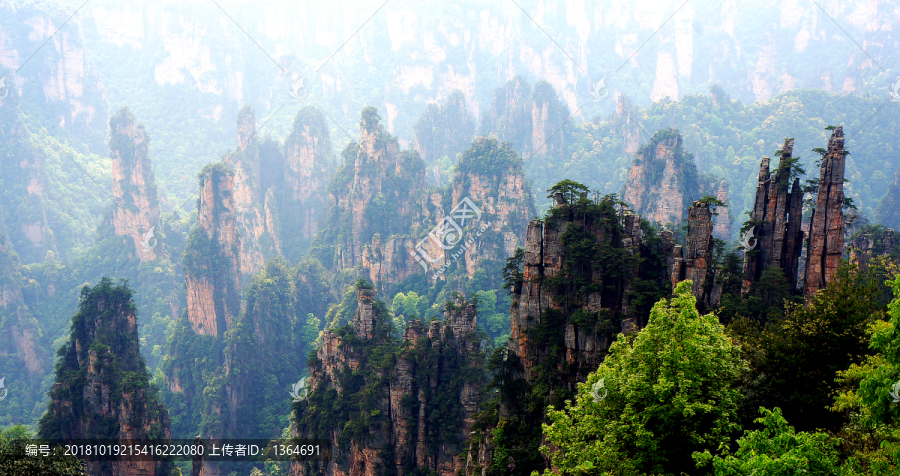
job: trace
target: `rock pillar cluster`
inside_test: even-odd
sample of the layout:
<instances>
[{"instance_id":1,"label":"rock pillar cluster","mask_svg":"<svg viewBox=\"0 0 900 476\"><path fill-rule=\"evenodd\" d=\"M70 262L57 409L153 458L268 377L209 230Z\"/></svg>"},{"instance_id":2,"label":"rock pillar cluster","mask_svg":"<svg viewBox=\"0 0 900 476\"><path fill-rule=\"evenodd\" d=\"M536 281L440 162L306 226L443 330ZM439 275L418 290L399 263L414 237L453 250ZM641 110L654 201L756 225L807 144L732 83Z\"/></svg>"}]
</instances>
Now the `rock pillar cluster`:
<instances>
[{"instance_id":1,"label":"rock pillar cluster","mask_svg":"<svg viewBox=\"0 0 900 476\"><path fill-rule=\"evenodd\" d=\"M783 269L792 289L796 288L799 260L802 249L803 235L801 230L803 193L798 178L794 178L791 185L791 177L795 175L796 160L792 160L794 139L786 139L779 154L780 158L777 170L773 173L769 171L770 157L763 157L759 171L757 192L750 218L754 239L747 242L756 243L755 248L744 253L742 293L748 293L753 283L758 281L764 269L773 266Z\"/></svg>"}]
</instances>

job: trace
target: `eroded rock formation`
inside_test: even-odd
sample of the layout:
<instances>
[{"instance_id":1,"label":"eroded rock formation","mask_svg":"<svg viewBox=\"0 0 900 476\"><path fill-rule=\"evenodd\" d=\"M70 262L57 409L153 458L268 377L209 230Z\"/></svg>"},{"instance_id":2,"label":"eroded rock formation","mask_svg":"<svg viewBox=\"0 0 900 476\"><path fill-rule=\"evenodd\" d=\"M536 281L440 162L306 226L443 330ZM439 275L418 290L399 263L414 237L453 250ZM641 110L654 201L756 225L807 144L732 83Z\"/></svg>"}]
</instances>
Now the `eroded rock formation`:
<instances>
[{"instance_id":1,"label":"eroded rock formation","mask_svg":"<svg viewBox=\"0 0 900 476\"><path fill-rule=\"evenodd\" d=\"M685 249L678 245L674 246L673 257L672 282L673 289L679 281L692 280L692 290L698 302L707 307L718 303L712 300L713 276L713 252L714 244L712 238L712 210L709 203L697 201L692 204L688 211L688 229Z\"/></svg>"},{"instance_id":2,"label":"eroded rock formation","mask_svg":"<svg viewBox=\"0 0 900 476\"><path fill-rule=\"evenodd\" d=\"M137 327L136 307L131 298L131 292L125 285L113 286L110 279L104 278L94 289L84 288L81 294L78 313L72 318L72 331L61 355L55 381L50 392L51 400L47 412L40 422L40 437L50 439L108 439L117 441L140 439L167 439L171 437L167 409L156 400L156 392L150 387L149 374L140 355ZM168 476L172 464L159 461L126 461L109 462L87 461L88 473L93 475L126 476Z\"/></svg>"},{"instance_id":3,"label":"eroded rock formation","mask_svg":"<svg viewBox=\"0 0 900 476\"><path fill-rule=\"evenodd\" d=\"M716 217L713 229L713 237L727 242L731 240L732 232L732 219L728 205L729 201L728 196L729 186L727 180L721 180L715 194L715 198L726 205L716 207Z\"/></svg>"},{"instance_id":4,"label":"eroded rock formation","mask_svg":"<svg viewBox=\"0 0 900 476\"><path fill-rule=\"evenodd\" d=\"M386 308L374 298L374 289L360 286L357 291L358 307L350 326L339 330L325 330L315 361L310 362L310 394L297 407L297 429L300 436L332 439L331 461L316 463L293 463L291 475L339 475L412 474L417 471L431 471L442 476L456 475L464 466L457 458L474 423L474 416L482 397L480 339L476 333L476 305L458 296L446 308L443 321L434 320L427 324L414 319L405 330L403 339L398 345L388 334ZM333 413L340 406L342 413ZM373 361L378 354L380 362Z\"/></svg>"},{"instance_id":5,"label":"eroded rock formation","mask_svg":"<svg viewBox=\"0 0 900 476\"><path fill-rule=\"evenodd\" d=\"M237 226L240 231L241 273L246 276L256 273L262 268L266 259L281 253L281 247L277 216L273 210L274 202L273 197L267 196L266 178L272 179L273 173L268 170L281 171L283 159L277 146L269 141L257 137L255 114L251 107L245 106L238 112L237 127L238 149L232 154L226 155L223 162L231 167L234 175L233 196Z\"/></svg>"},{"instance_id":6,"label":"eroded rock formation","mask_svg":"<svg viewBox=\"0 0 900 476\"><path fill-rule=\"evenodd\" d=\"M796 163L792 156L794 139L786 139L779 153L780 157L778 167L774 173L769 171L770 157L763 157L760 166L756 196L750 218L754 240L747 240L750 244L757 243L753 250L744 253L742 293L747 293L758 280L765 269L773 266L783 269L791 289L795 289L797 284L799 260L802 248L803 233L801 229L803 192L796 174ZM787 187L793 177L792 186Z\"/></svg>"},{"instance_id":7,"label":"eroded rock formation","mask_svg":"<svg viewBox=\"0 0 900 476\"><path fill-rule=\"evenodd\" d=\"M655 133L649 143L638 150L628 174L624 191L624 200L631 205L634 210L652 223L673 226L678 225L684 217L684 212L693 199L700 199L701 192L698 182L693 156L682 149L683 140L676 130L667 129Z\"/></svg>"},{"instance_id":8,"label":"eroded rock formation","mask_svg":"<svg viewBox=\"0 0 900 476\"><path fill-rule=\"evenodd\" d=\"M235 208L234 187L234 173L223 163L207 165L200 174L200 188L198 202L198 224L192 232L189 243L184 255L188 315L193 331L198 334L220 336L231 327L233 318L240 312L241 283L240 268L241 259Z\"/></svg>"},{"instance_id":9,"label":"eroded rock formation","mask_svg":"<svg viewBox=\"0 0 900 476\"><path fill-rule=\"evenodd\" d=\"M445 157L454 162L457 155L468 147L475 130L475 123L466 106L465 98L461 91L456 90L450 94L443 105L429 104L416 124L414 131L415 135L413 146L427 166L431 183L440 186L450 177L441 177L440 160Z\"/></svg>"},{"instance_id":10,"label":"eroded rock formation","mask_svg":"<svg viewBox=\"0 0 900 476\"><path fill-rule=\"evenodd\" d=\"M821 161L817 197L810 221L809 239L807 243L807 255L804 294L809 296L824 288L833 278L843 256L844 236L844 218L843 214L844 198L843 188L846 154L844 150L844 138L842 126L837 126L830 136L826 152Z\"/></svg>"},{"instance_id":11,"label":"eroded rock formation","mask_svg":"<svg viewBox=\"0 0 900 476\"><path fill-rule=\"evenodd\" d=\"M127 107L123 107L109 120L110 130L110 138L109 142L113 181L113 205L112 222L116 235L130 238L133 243L134 254L143 262L153 260L161 253L162 248L157 246L160 233L159 208L156 185L151 161L149 155L149 139L143 124L135 125L134 116Z\"/></svg>"},{"instance_id":12,"label":"eroded rock formation","mask_svg":"<svg viewBox=\"0 0 900 476\"><path fill-rule=\"evenodd\" d=\"M860 232L850 239L847 245L849 262L858 264L861 268L866 268L873 257L882 256L896 256L900 242L894 229L877 226L870 229Z\"/></svg>"}]
</instances>

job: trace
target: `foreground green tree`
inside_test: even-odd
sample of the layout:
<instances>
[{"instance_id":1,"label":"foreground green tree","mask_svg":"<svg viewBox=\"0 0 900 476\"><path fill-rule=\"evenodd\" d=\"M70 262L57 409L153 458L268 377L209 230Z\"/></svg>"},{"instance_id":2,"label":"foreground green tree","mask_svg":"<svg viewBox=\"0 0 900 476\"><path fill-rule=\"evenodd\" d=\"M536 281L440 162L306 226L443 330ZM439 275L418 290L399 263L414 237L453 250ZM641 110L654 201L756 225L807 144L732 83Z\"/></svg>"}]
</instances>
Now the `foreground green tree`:
<instances>
[{"instance_id":1,"label":"foreground green tree","mask_svg":"<svg viewBox=\"0 0 900 476\"><path fill-rule=\"evenodd\" d=\"M541 451L552 460L553 470L546 470L544 474L612 475L697 473L692 453L716 449L740 428L735 422L740 395L735 384L748 366L740 356L740 351L726 334L723 327L713 315L699 316L689 280L676 286L673 299L659 301L651 311L648 324L640 333L628 337L621 335L611 347L607 358L579 389L575 402L567 400L564 410L548 409L549 424L543 424L547 444Z\"/></svg>"},{"instance_id":2,"label":"foreground green tree","mask_svg":"<svg viewBox=\"0 0 900 476\"><path fill-rule=\"evenodd\" d=\"M900 274L887 283L893 288L894 298L888 306L889 321L876 321L870 327L870 347L877 354L869 356L863 363L851 365L847 371L838 373L838 382L853 385L852 390L842 392L836 399L834 410L849 413L850 421L842 430L840 435L852 453L849 464L854 464L867 474L898 474L900 470L900 315Z\"/></svg>"},{"instance_id":3,"label":"foreground green tree","mask_svg":"<svg viewBox=\"0 0 900 476\"><path fill-rule=\"evenodd\" d=\"M801 474L828 476L834 476L855 474L839 466L839 453L836 439L823 432L808 433L795 431L782 416L778 407L771 411L764 408L759 409L761 416L755 422L763 426L762 430L746 431L743 437L737 440L738 449L733 456L726 449L724 455L714 457L707 451L693 455L700 465L706 465L711 461L715 476L741 476L745 475L770 476Z\"/></svg>"},{"instance_id":4,"label":"foreground green tree","mask_svg":"<svg viewBox=\"0 0 900 476\"><path fill-rule=\"evenodd\" d=\"M26 435L16 434L9 437L4 432L0 432L0 474L5 475L36 476L87 476L84 463L76 456L66 455L65 447L59 446L54 447L49 455L26 456L26 445L38 443Z\"/></svg>"}]
</instances>

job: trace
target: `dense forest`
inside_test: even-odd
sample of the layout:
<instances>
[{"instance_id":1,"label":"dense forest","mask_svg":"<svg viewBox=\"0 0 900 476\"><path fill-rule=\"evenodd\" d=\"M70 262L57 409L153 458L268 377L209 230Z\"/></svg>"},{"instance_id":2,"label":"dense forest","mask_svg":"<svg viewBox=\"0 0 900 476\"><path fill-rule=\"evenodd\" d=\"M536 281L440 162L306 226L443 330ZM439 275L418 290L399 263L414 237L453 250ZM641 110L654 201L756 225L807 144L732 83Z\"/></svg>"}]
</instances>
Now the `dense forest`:
<instances>
[{"instance_id":1,"label":"dense forest","mask_svg":"<svg viewBox=\"0 0 900 476\"><path fill-rule=\"evenodd\" d=\"M897 72L900 18L887 1L801 6L764 1L755 8L716 3L603 4L432 2L414 6L357 2L291 6L275 1L198 4L135 2L115 5L27 0L0 5L0 435L0 474L205 476L408 475L900 475L900 87ZM263 459L149 458L101 460L66 454L59 441L154 442L161 444L255 441L271 452ZM313 442L326 450L323 458L274 458L272 440Z\"/></svg>"}]
</instances>

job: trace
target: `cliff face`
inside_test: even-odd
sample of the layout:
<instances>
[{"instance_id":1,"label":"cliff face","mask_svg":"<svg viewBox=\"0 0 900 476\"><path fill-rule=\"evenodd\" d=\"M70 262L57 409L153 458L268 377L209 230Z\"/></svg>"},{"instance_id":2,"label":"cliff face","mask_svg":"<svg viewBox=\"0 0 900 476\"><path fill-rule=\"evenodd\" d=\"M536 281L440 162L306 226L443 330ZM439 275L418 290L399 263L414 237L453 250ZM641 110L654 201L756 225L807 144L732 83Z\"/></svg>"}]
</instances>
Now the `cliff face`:
<instances>
[{"instance_id":1,"label":"cliff face","mask_svg":"<svg viewBox=\"0 0 900 476\"><path fill-rule=\"evenodd\" d=\"M263 186L263 180L273 175L265 172L270 168L279 169L282 161L278 148L257 137L254 110L248 106L244 106L239 112L237 122L238 150L233 154L226 156L223 162L232 168L234 175L233 193L236 221L241 237L241 273L246 276L258 272L263 266L265 259L281 252L276 214L272 208L275 202L267 196L267 190Z\"/></svg>"},{"instance_id":2,"label":"cliff face","mask_svg":"<svg viewBox=\"0 0 900 476\"><path fill-rule=\"evenodd\" d=\"M640 133L641 135L640 125L632 118L631 113L633 107L631 103L624 94L618 94L617 99L615 118L615 125L621 132L624 143L624 149L627 156L631 156L637 153L640 147Z\"/></svg>"},{"instance_id":3,"label":"cliff face","mask_svg":"<svg viewBox=\"0 0 900 476\"><path fill-rule=\"evenodd\" d=\"M888 190L876 209L875 214L875 221L888 227L895 229L900 229L900 216L897 212L900 208L900 169L894 173L894 179Z\"/></svg>"},{"instance_id":4,"label":"cliff face","mask_svg":"<svg viewBox=\"0 0 900 476\"><path fill-rule=\"evenodd\" d=\"M532 220L527 229L523 253L515 255L507 264L512 289L511 328L507 348L495 381L499 389L478 425L482 430L472 436L465 474L527 474L547 467L537 450L541 440L540 427L548 404L559 406L574 393L577 384L600 364L616 334L621 331L632 332L640 329L649 310L647 305L668 294L670 289L664 253L672 247L671 240L657 236L640 218L609 200L592 201L575 191L555 192L556 205L545 220ZM644 280L639 291L635 285L637 279Z\"/></svg>"},{"instance_id":5,"label":"cliff face","mask_svg":"<svg viewBox=\"0 0 900 476\"><path fill-rule=\"evenodd\" d=\"M809 239L807 245L807 255L805 285L804 292L808 297L823 288L832 280L843 256L844 236L844 225L843 208L844 198L843 187L846 155L844 151L844 139L842 126L836 126L829 139L826 153L822 159L815 207L810 222Z\"/></svg>"},{"instance_id":6,"label":"cliff face","mask_svg":"<svg viewBox=\"0 0 900 476\"><path fill-rule=\"evenodd\" d=\"M220 336L231 327L233 318L238 315L240 308L241 283L240 266L241 259L236 220L234 189L234 173L222 164L207 165L200 174L200 192L198 200L198 225L192 232L184 257L187 297L187 312L193 331L198 334Z\"/></svg>"},{"instance_id":7,"label":"cliff face","mask_svg":"<svg viewBox=\"0 0 900 476\"><path fill-rule=\"evenodd\" d=\"M308 437L326 437L332 440L332 460L319 463L293 463L291 475L363 475L392 474L401 475L430 470L441 476L455 475L464 466L457 458L473 425L475 412L482 399L480 340L476 332L476 305L459 297L447 305L443 321L432 321L427 325L416 319L409 324L400 343L393 341L387 333L387 311L383 304L374 300L374 290L360 286L357 291L358 307L350 326L337 330L324 330L322 343L310 365L309 395L295 407L297 435Z\"/></svg>"},{"instance_id":8,"label":"cliff face","mask_svg":"<svg viewBox=\"0 0 900 476\"><path fill-rule=\"evenodd\" d=\"M494 91L492 100L491 109L487 117L483 118L480 134L485 136L492 135L502 142L511 142L515 150L522 151L529 147L533 129L533 116L534 104L531 95L531 88L524 78L519 75L510 80L502 87Z\"/></svg>"},{"instance_id":9,"label":"cliff face","mask_svg":"<svg viewBox=\"0 0 900 476\"><path fill-rule=\"evenodd\" d=\"M693 203L688 210L688 229L685 249L675 244L673 254L674 258L672 274L672 288L679 282L686 280L692 280L692 291L697 298L697 302L707 307L719 303L712 296L713 263L712 212L708 203L698 201Z\"/></svg>"},{"instance_id":10,"label":"cliff face","mask_svg":"<svg viewBox=\"0 0 900 476\"><path fill-rule=\"evenodd\" d=\"M128 237L133 241L134 253L143 262L155 259L162 250L156 247L159 230L159 207L156 187L152 165L149 155L149 141L144 125L134 125L134 117L127 107L122 107L110 120L110 154L112 165L114 207L112 217L112 222L116 235Z\"/></svg>"},{"instance_id":11,"label":"cliff face","mask_svg":"<svg viewBox=\"0 0 900 476\"><path fill-rule=\"evenodd\" d=\"M82 289L78 313L72 318L72 331L63 351L50 396L51 400L47 412L40 422L39 437L44 438L75 439L108 439L119 440L153 438L166 439L171 437L167 409L157 401L156 392L150 385L148 372L140 356L136 318L136 306L131 300L131 292L125 285L113 286L109 279L104 278L96 287ZM163 476L169 474L169 465L159 461L118 461L114 462L88 462L88 473L100 475L150 475ZM82 374L82 378L73 377Z\"/></svg>"},{"instance_id":12,"label":"cliff face","mask_svg":"<svg viewBox=\"0 0 900 476\"><path fill-rule=\"evenodd\" d=\"M4 53L0 59L0 70L9 69L0 73L0 77L6 77L6 84L10 91L22 96L24 110L40 109L52 134L57 126L65 129L90 145L92 150L99 153L104 148L102 131L107 119L109 110L103 86L85 48L85 39L81 23L77 21L67 22L71 14L67 9L38 4L29 4L3 10L4 33L0 41ZM40 54L30 58L39 49ZM65 23L68 28L58 28Z\"/></svg>"},{"instance_id":13,"label":"cliff face","mask_svg":"<svg viewBox=\"0 0 900 476\"><path fill-rule=\"evenodd\" d=\"M682 145L683 141L677 131L668 129L656 132L648 144L638 150L628 175L624 191L624 200L632 206L636 213L640 214L652 223L678 225L684 217L684 212L693 198L699 198L701 192L697 179L697 172L692 155L683 151Z\"/></svg>"},{"instance_id":14,"label":"cliff face","mask_svg":"<svg viewBox=\"0 0 900 476\"><path fill-rule=\"evenodd\" d=\"M425 165L415 151L400 151L398 142L384 131L376 110L370 107L363 110L360 125L360 145L350 144L343 152L345 162L332 179L329 189L329 210L325 222L327 226L319 232L313 245L313 254L328 268L335 270L347 270L368 262L369 270L373 267L372 262L380 260L373 240L377 234L386 239L393 234L404 235L421 222L421 196L425 187ZM412 270L418 266L412 256L407 255L403 267ZM367 256L366 247L372 248Z\"/></svg>"},{"instance_id":15,"label":"cliff face","mask_svg":"<svg viewBox=\"0 0 900 476\"><path fill-rule=\"evenodd\" d=\"M0 241L0 296L0 321L4 322L1 332L0 337L5 344L0 349L0 354L4 361L4 367L0 371L8 370L12 374L13 367L6 369L6 365L12 364L16 367L24 366L29 374L42 375L48 365L49 353L38 345L38 339L41 333L39 325L25 301L18 271L19 264L16 256L10 252L4 243Z\"/></svg>"},{"instance_id":16,"label":"cliff face","mask_svg":"<svg viewBox=\"0 0 900 476\"><path fill-rule=\"evenodd\" d=\"M427 166L430 182L440 187L450 177L441 177L440 161L445 155L450 161L455 161L457 155L467 148L475 131L475 123L466 106L465 96L458 89L450 94L443 105L428 104L415 126L413 146Z\"/></svg>"},{"instance_id":17,"label":"cliff face","mask_svg":"<svg viewBox=\"0 0 900 476\"><path fill-rule=\"evenodd\" d=\"M294 119L292 129L284 141L283 198L280 226L280 239L284 256L296 262L305 253L316 234L327 211L327 184L332 172L331 159L332 155L330 139L324 116L316 107L308 106L300 110Z\"/></svg>"},{"instance_id":18,"label":"cliff face","mask_svg":"<svg viewBox=\"0 0 900 476\"><path fill-rule=\"evenodd\" d=\"M533 103L531 114L532 133L530 139L531 147L529 155L540 156L551 156L558 157L565 149L565 143L566 135L563 128L570 115L569 107L557 98L556 90L546 81L539 81L535 85L532 99Z\"/></svg>"},{"instance_id":19,"label":"cliff face","mask_svg":"<svg viewBox=\"0 0 900 476\"><path fill-rule=\"evenodd\" d=\"M754 208L750 215L754 235L758 241L755 249L744 254L743 278L742 293L750 292L752 284L758 281L764 269L775 266L784 270L791 289L795 289L797 285L799 259L802 248L803 233L801 229L803 193L800 186L799 178L795 178L789 190L788 184L795 173L795 160L792 161L793 139L786 139L780 151L780 158L777 170L773 173L769 171L769 157L764 157L761 162Z\"/></svg>"},{"instance_id":20,"label":"cliff face","mask_svg":"<svg viewBox=\"0 0 900 476\"><path fill-rule=\"evenodd\" d=\"M727 205L717 207L716 210L717 215L713 229L713 237L727 242L731 240L732 232L732 226L733 222L728 205L728 196L729 186L727 180L721 180L715 194L716 199Z\"/></svg>"},{"instance_id":21,"label":"cliff face","mask_svg":"<svg viewBox=\"0 0 900 476\"><path fill-rule=\"evenodd\" d=\"M882 256L890 256L896 258L900 247L900 242L894 229L881 226L876 226L858 233L848 241L847 245L849 262L857 264L862 268L866 267L872 258Z\"/></svg>"}]
</instances>

